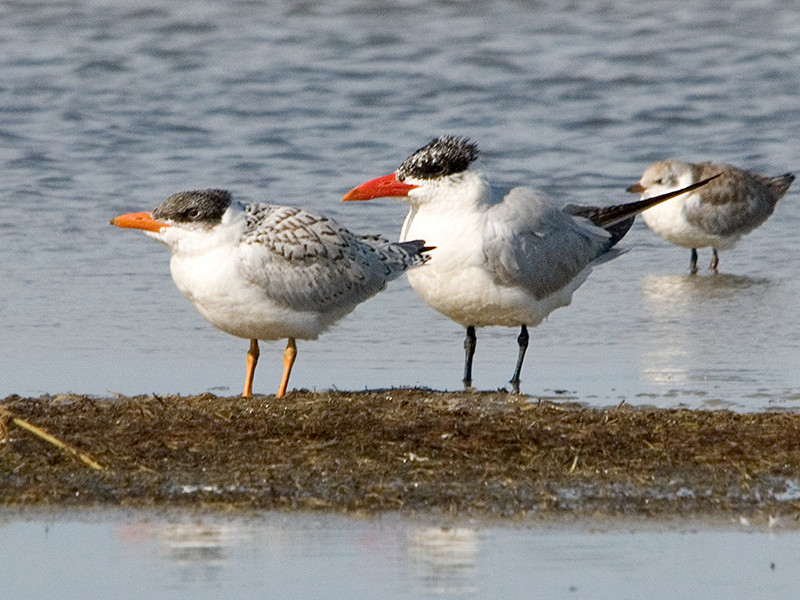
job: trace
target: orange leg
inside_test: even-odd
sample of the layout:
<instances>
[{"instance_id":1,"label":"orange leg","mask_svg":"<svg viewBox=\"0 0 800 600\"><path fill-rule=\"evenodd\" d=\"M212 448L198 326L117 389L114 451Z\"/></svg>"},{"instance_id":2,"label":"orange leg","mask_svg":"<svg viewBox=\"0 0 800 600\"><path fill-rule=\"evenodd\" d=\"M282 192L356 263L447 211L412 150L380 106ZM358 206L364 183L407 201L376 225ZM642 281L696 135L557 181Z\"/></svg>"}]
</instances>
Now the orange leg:
<instances>
[{"instance_id":1,"label":"orange leg","mask_svg":"<svg viewBox=\"0 0 800 600\"><path fill-rule=\"evenodd\" d=\"M252 387L254 376L255 368L257 364L260 353L257 339L250 339L250 348L247 354L246 361L246 379L243 394L244 397L248 397L252 396Z\"/></svg>"},{"instance_id":2,"label":"orange leg","mask_svg":"<svg viewBox=\"0 0 800 600\"><path fill-rule=\"evenodd\" d=\"M283 374L279 389L276 395L279 398L285 394L288 384L288 382L293 365L296 358L297 352L296 346L294 338L288 338L287 346L284 352L284 367Z\"/></svg>"}]
</instances>

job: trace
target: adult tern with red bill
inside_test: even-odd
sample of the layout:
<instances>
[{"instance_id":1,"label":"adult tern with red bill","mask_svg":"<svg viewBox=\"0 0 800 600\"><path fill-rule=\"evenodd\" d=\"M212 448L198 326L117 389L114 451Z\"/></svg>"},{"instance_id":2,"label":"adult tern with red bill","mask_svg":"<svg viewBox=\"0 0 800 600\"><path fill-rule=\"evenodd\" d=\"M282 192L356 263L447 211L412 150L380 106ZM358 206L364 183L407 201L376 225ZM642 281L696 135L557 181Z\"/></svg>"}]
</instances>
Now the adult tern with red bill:
<instances>
[{"instance_id":1,"label":"adult tern with red bill","mask_svg":"<svg viewBox=\"0 0 800 600\"><path fill-rule=\"evenodd\" d=\"M411 206L399 236L401 241L419 237L437 248L426 267L409 272L409 282L422 299L433 308L466 328L463 384L470 389L477 327L494 326L520 327L517 362L510 382L515 392L519 392L520 374L529 338L527 328L536 326L555 309L569 304L574 292L586 279L597 262L614 256L613 247L628 231L636 214L682 192L673 193L643 201L607 207L573 206L561 207L529 188L515 187L506 194L497 193L484 176L469 168L478 156L477 145L462 137L444 136L435 139L409 156L394 173L361 184L346 194L343 201L366 200L381 197L395 197ZM688 189L705 184L701 181Z\"/></svg>"}]
</instances>

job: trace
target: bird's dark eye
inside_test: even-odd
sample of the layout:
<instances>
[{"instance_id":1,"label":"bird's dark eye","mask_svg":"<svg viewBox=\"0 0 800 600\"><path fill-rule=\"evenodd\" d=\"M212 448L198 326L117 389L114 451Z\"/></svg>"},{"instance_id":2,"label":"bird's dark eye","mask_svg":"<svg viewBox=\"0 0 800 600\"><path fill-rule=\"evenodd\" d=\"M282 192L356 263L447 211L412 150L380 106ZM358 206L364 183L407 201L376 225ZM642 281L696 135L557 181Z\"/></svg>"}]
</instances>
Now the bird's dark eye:
<instances>
[{"instance_id":1,"label":"bird's dark eye","mask_svg":"<svg viewBox=\"0 0 800 600\"><path fill-rule=\"evenodd\" d=\"M185 211L183 215L186 220L194 220L198 218L199 216L199 212L197 208L190 208Z\"/></svg>"}]
</instances>

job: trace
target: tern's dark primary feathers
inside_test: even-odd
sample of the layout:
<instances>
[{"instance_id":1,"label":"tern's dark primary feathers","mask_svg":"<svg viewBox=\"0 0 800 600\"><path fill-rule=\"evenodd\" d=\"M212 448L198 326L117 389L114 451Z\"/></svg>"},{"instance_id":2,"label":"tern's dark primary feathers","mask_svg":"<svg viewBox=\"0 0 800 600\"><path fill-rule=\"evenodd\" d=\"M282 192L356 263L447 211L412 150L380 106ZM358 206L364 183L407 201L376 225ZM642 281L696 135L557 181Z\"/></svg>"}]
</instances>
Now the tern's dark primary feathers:
<instances>
[{"instance_id":1,"label":"tern's dark primary feathers","mask_svg":"<svg viewBox=\"0 0 800 600\"><path fill-rule=\"evenodd\" d=\"M586 218L596 225L603 228L611 234L611 242L609 247L613 246L624 237L633 224L636 215L660 203L705 185L720 175L715 174L706 179L676 191L643 200L606 207L583 206L570 204L565 207L564 211L572 215Z\"/></svg>"}]
</instances>

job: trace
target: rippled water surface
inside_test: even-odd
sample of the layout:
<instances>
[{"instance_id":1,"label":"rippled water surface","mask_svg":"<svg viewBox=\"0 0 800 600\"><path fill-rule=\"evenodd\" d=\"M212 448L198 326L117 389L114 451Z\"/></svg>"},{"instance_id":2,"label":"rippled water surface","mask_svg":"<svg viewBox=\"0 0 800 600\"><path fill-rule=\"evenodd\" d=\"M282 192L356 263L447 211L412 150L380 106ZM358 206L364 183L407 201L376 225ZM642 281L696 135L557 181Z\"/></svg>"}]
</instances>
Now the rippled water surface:
<instances>
[{"instance_id":1,"label":"rippled water surface","mask_svg":"<svg viewBox=\"0 0 800 600\"><path fill-rule=\"evenodd\" d=\"M169 193L193 187L226 187L242 200L294 204L330 214L354 230L397 236L405 209L389 200L343 206L340 196L357 182L390 172L412 151L442 132L470 136L482 146L480 166L496 183L528 183L563 201L608 204L632 199L623 192L654 159L720 160L772 174L800 169L800 13L792 3L743 0L720 12L715 3L697 0L671 5L647 0L598 2L430 2L154 1L3 2L0 6L0 253L0 393L237 393L241 387L247 342L223 334L204 322L169 280L167 250L138 232L112 229L107 220L118 213L153 208ZM530 395L572 395L593 404L628 402L746 409L795 408L800 400L800 319L797 314L800 201L793 188L769 222L721 257L721 275L688 277L688 251L670 246L638 223L623 243L630 252L598 268L566 307L534 330L521 388ZM408 385L460 388L463 330L418 301L404 280L365 304L317 342L300 342L293 387L354 389ZM474 381L483 390L506 386L516 354L515 330L480 329ZM263 343L255 391L275 392L283 343Z\"/></svg>"}]
</instances>

